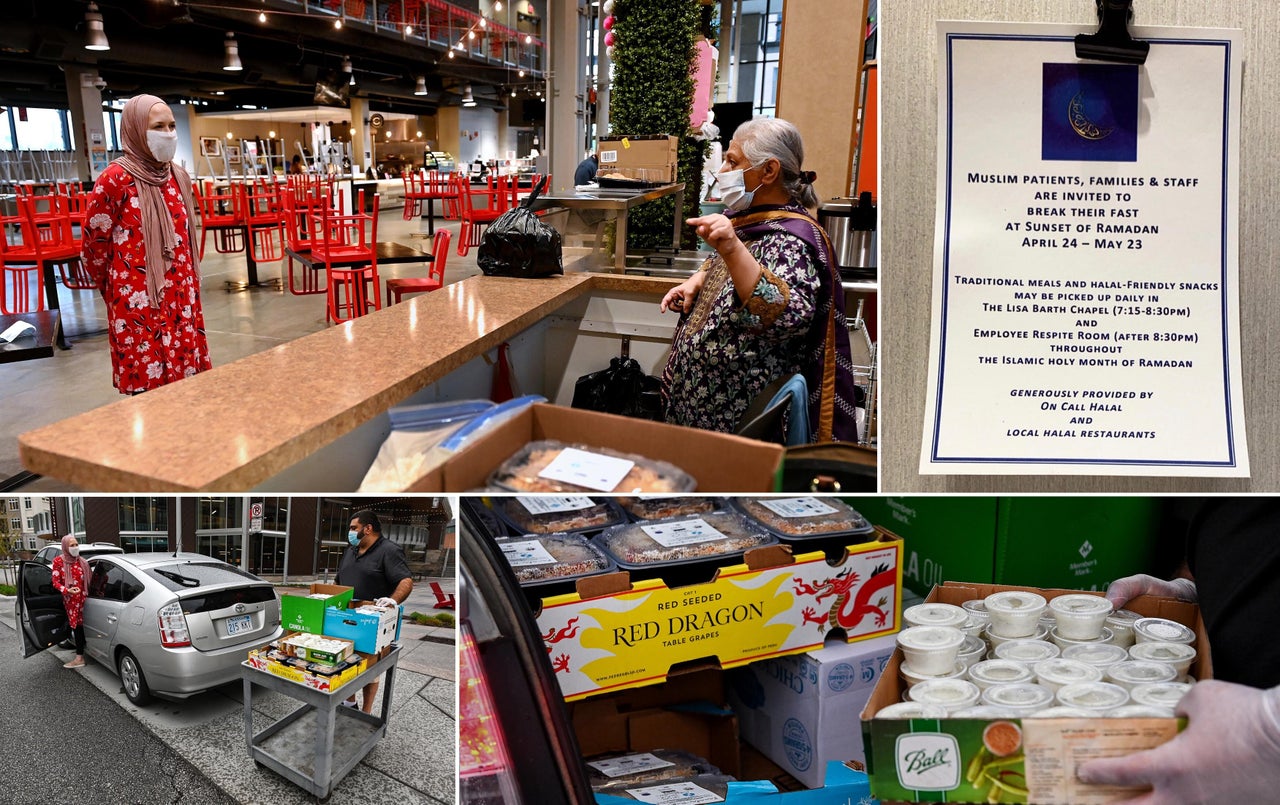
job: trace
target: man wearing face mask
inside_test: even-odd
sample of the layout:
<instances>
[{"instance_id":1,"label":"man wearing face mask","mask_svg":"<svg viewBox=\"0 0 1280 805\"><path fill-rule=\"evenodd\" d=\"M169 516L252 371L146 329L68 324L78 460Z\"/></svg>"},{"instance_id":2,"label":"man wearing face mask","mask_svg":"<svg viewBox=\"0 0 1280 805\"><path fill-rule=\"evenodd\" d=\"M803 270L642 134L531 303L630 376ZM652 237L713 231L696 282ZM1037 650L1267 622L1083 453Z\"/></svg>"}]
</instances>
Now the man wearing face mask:
<instances>
[{"instance_id":1,"label":"man wearing face mask","mask_svg":"<svg viewBox=\"0 0 1280 805\"><path fill-rule=\"evenodd\" d=\"M350 545L341 558L335 580L337 584L354 587L353 598L357 600L373 601L379 607L396 607L405 601L414 587L403 549L397 544L382 537L380 520L372 510L362 510L353 515L349 525L348 540ZM371 714L379 682L374 680L363 688L363 711ZM347 702L348 706L355 706L353 695Z\"/></svg>"},{"instance_id":2,"label":"man wearing face mask","mask_svg":"<svg viewBox=\"0 0 1280 805\"><path fill-rule=\"evenodd\" d=\"M840 280L828 237L807 211L817 205L814 173L802 170L803 146L797 128L782 119L756 118L738 127L716 179L728 214L703 216L686 221L717 251L690 279L666 293L659 309L681 314L662 382L669 423L732 433L755 397L774 380L804 374L808 389L808 415L812 441L856 441L856 396Z\"/></svg>"},{"instance_id":3,"label":"man wearing face mask","mask_svg":"<svg viewBox=\"0 0 1280 805\"><path fill-rule=\"evenodd\" d=\"M81 261L98 286L106 304L114 386L123 394L136 394L195 374L211 367L200 299L200 276L195 244L195 208L190 177L181 166L171 163L177 148L176 124L171 109L157 96L140 95L128 100L120 117L124 153L99 176L87 203Z\"/></svg>"}]
</instances>

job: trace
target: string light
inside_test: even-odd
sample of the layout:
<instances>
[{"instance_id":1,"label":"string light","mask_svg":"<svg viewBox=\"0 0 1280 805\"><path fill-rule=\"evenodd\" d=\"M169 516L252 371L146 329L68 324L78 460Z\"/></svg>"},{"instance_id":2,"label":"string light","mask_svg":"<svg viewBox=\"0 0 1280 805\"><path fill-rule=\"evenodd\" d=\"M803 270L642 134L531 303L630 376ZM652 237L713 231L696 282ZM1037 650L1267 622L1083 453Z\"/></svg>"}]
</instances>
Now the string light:
<instances>
[{"instance_id":1,"label":"string light","mask_svg":"<svg viewBox=\"0 0 1280 805\"><path fill-rule=\"evenodd\" d=\"M343 25L343 21L340 19L335 19L334 24L335 29L342 29Z\"/></svg>"},{"instance_id":2,"label":"string light","mask_svg":"<svg viewBox=\"0 0 1280 805\"><path fill-rule=\"evenodd\" d=\"M413 32L413 28L411 24L406 24L404 30L404 36L411 36Z\"/></svg>"},{"instance_id":3,"label":"string light","mask_svg":"<svg viewBox=\"0 0 1280 805\"><path fill-rule=\"evenodd\" d=\"M267 23L267 16L264 12L260 12L258 16L259 23Z\"/></svg>"}]
</instances>

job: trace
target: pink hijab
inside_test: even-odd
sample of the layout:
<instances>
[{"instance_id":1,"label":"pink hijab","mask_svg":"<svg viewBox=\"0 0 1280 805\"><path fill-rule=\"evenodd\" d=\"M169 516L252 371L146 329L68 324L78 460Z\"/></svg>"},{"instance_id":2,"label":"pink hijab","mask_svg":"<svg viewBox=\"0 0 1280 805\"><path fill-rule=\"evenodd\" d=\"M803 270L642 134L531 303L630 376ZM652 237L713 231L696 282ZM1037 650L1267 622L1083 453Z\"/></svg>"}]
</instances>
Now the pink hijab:
<instances>
[{"instance_id":1,"label":"pink hijab","mask_svg":"<svg viewBox=\"0 0 1280 805\"><path fill-rule=\"evenodd\" d=\"M73 539L73 535L67 534L61 538L62 554L65 572L68 574L68 580L70 580L71 565L77 563L81 566L82 575L81 594L87 596L87 587L91 578L91 574L89 566L87 562L83 556L74 558L69 555L68 548L68 542Z\"/></svg>"},{"instance_id":2,"label":"pink hijab","mask_svg":"<svg viewBox=\"0 0 1280 805\"><path fill-rule=\"evenodd\" d=\"M163 195L163 189L172 173L177 182L187 210L188 222L187 246L193 270L198 277L199 268L196 248L195 212L190 175L181 167L171 162L161 162L154 158L147 142L148 120L152 107L165 102L157 96L144 94L132 97L126 104L121 114L121 137L125 155L114 161L134 178L138 193L146 258L147 286L151 307L158 307L167 267L174 260L177 238Z\"/></svg>"}]
</instances>

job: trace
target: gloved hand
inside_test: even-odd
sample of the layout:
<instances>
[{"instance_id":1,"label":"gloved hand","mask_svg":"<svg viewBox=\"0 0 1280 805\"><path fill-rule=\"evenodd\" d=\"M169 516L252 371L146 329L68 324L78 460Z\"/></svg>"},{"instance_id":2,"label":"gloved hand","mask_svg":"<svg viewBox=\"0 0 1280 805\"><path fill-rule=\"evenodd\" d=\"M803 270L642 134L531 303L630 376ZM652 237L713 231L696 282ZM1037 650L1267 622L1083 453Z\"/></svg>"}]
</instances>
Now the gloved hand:
<instances>
[{"instance_id":1,"label":"gloved hand","mask_svg":"<svg viewBox=\"0 0 1280 805\"><path fill-rule=\"evenodd\" d=\"M1126 802L1135 805L1195 805L1199 803L1250 803L1273 802L1280 788L1280 688L1265 690L1220 681L1207 681L1196 684L1179 704L1177 711L1188 718L1188 727L1174 739L1158 748L1122 757L1092 760L1077 767L1077 778L1086 783L1153 788L1151 792Z\"/></svg>"},{"instance_id":2,"label":"gloved hand","mask_svg":"<svg viewBox=\"0 0 1280 805\"><path fill-rule=\"evenodd\" d=\"M374 602L376 606L383 608L397 608L399 605L395 599L390 597L383 597L378 599Z\"/></svg>"},{"instance_id":3,"label":"gloved hand","mask_svg":"<svg viewBox=\"0 0 1280 805\"><path fill-rule=\"evenodd\" d=\"M1145 594L1174 598L1190 602L1197 602L1197 593L1195 583L1189 579L1181 578L1165 581L1143 573L1115 580L1107 589L1106 596L1112 603L1116 609L1121 609L1128 601Z\"/></svg>"}]
</instances>

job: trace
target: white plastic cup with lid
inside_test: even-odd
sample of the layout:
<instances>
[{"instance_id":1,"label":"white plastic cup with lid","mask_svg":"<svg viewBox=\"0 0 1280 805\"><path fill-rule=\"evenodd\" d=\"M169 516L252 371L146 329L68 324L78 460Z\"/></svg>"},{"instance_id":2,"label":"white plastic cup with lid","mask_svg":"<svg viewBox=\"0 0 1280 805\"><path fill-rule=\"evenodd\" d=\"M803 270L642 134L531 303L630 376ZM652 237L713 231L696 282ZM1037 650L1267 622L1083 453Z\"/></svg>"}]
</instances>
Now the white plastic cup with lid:
<instances>
[{"instance_id":1,"label":"white plastic cup with lid","mask_svg":"<svg viewBox=\"0 0 1280 805\"><path fill-rule=\"evenodd\" d=\"M1135 640L1133 628L1134 623L1144 616L1127 609L1120 609L1113 612L1105 620L1105 626L1113 631L1114 639L1113 644L1126 648L1134 644Z\"/></svg>"},{"instance_id":2,"label":"white plastic cup with lid","mask_svg":"<svg viewBox=\"0 0 1280 805\"><path fill-rule=\"evenodd\" d=\"M1085 710L1097 715L1129 703L1129 694L1126 688L1106 682L1083 682L1064 686L1057 691L1057 700L1060 705Z\"/></svg>"},{"instance_id":3,"label":"white plastic cup with lid","mask_svg":"<svg viewBox=\"0 0 1280 805\"><path fill-rule=\"evenodd\" d=\"M916 626L899 631L896 642L903 652L906 663L914 673L924 676L938 676L950 673L956 664L959 650L966 636L959 630L952 627L938 626Z\"/></svg>"},{"instance_id":4,"label":"white plastic cup with lid","mask_svg":"<svg viewBox=\"0 0 1280 805\"><path fill-rule=\"evenodd\" d=\"M1099 643L1085 643L1070 646L1061 652L1062 657L1104 669L1112 665L1131 659L1125 649L1113 644Z\"/></svg>"},{"instance_id":5,"label":"white plastic cup with lid","mask_svg":"<svg viewBox=\"0 0 1280 805\"><path fill-rule=\"evenodd\" d=\"M1147 683L1135 685L1130 692L1131 699L1134 703L1158 707L1175 708L1180 701L1193 687L1191 683L1165 682L1163 683Z\"/></svg>"},{"instance_id":6,"label":"white plastic cup with lid","mask_svg":"<svg viewBox=\"0 0 1280 805\"><path fill-rule=\"evenodd\" d=\"M1033 682L1033 675L1031 669L1023 663L1000 659L994 659L976 663L968 669L968 678L982 690L1000 684L1015 684Z\"/></svg>"},{"instance_id":7,"label":"white plastic cup with lid","mask_svg":"<svg viewBox=\"0 0 1280 805\"><path fill-rule=\"evenodd\" d=\"M1131 703L1114 709L1105 713L1105 717L1112 718L1175 718L1175 711L1170 708L1158 707Z\"/></svg>"},{"instance_id":8,"label":"white plastic cup with lid","mask_svg":"<svg viewBox=\"0 0 1280 805\"><path fill-rule=\"evenodd\" d=\"M1107 681L1130 690L1137 685L1155 683L1172 682L1179 676L1172 667L1164 663L1130 660L1107 667L1105 674Z\"/></svg>"},{"instance_id":9,"label":"white plastic cup with lid","mask_svg":"<svg viewBox=\"0 0 1280 805\"><path fill-rule=\"evenodd\" d=\"M1131 646L1128 651L1130 657L1134 660L1167 664L1174 668L1178 676L1188 675L1191 665L1197 657L1197 650L1190 645L1179 643L1155 642L1145 642Z\"/></svg>"},{"instance_id":10,"label":"white plastic cup with lid","mask_svg":"<svg viewBox=\"0 0 1280 805\"><path fill-rule=\"evenodd\" d=\"M983 691L982 698L984 704L1011 709L1024 717L1054 704L1054 693L1043 686L1032 683L994 685Z\"/></svg>"},{"instance_id":11,"label":"white plastic cup with lid","mask_svg":"<svg viewBox=\"0 0 1280 805\"><path fill-rule=\"evenodd\" d=\"M939 706L913 701L907 701L887 705L875 713L872 719L939 719L947 716L947 711Z\"/></svg>"},{"instance_id":12,"label":"white plastic cup with lid","mask_svg":"<svg viewBox=\"0 0 1280 805\"><path fill-rule=\"evenodd\" d=\"M1033 713L1028 717L1037 718L1094 718L1098 714L1081 709L1060 705L1056 705Z\"/></svg>"},{"instance_id":13,"label":"white plastic cup with lid","mask_svg":"<svg viewBox=\"0 0 1280 805\"><path fill-rule=\"evenodd\" d=\"M1057 632L1064 638L1076 640L1095 640L1100 637L1107 618L1113 610L1113 605L1105 597L1083 594L1068 594L1057 596L1049 601L1049 607L1055 616Z\"/></svg>"},{"instance_id":14,"label":"white plastic cup with lid","mask_svg":"<svg viewBox=\"0 0 1280 805\"><path fill-rule=\"evenodd\" d=\"M1019 638L1032 636L1036 633L1039 620L1047 606L1046 598L1038 594L1024 591L1003 591L988 596L983 600L990 618L989 633L996 636L1006 638Z\"/></svg>"},{"instance_id":15,"label":"white plastic cup with lid","mask_svg":"<svg viewBox=\"0 0 1280 805\"><path fill-rule=\"evenodd\" d=\"M1054 644L1045 640L1021 639L1015 639L1003 643L996 648L993 653L996 658L1016 661L1025 663L1029 665L1059 656L1062 651Z\"/></svg>"},{"instance_id":16,"label":"white plastic cup with lid","mask_svg":"<svg viewBox=\"0 0 1280 805\"><path fill-rule=\"evenodd\" d=\"M1096 667L1077 661L1058 657L1039 662L1032 666L1036 682L1056 692L1061 688L1069 684L1103 680L1103 671Z\"/></svg>"},{"instance_id":17,"label":"white plastic cup with lid","mask_svg":"<svg viewBox=\"0 0 1280 805\"><path fill-rule=\"evenodd\" d=\"M900 664L899 672L900 676L907 688L932 679L964 679L968 667L958 660L948 673L937 675L924 675L916 673L907 663Z\"/></svg>"},{"instance_id":18,"label":"white plastic cup with lid","mask_svg":"<svg viewBox=\"0 0 1280 805\"><path fill-rule=\"evenodd\" d=\"M980 690L971 682L959 679L940 679L926 681L910 688L909 693L911 701L940 706L950 712L976 705L980 697Z\"/></svg>"},{"instance_id":19,"label":"white plastic cup with lid","mask_svg":"<svg viewBox=\"0 0 1280 805\"><path fill-rule=\"evenodd\" d=\"M975 636L966 635L965 640L960 649L958 655L958 660L967 667L986 658L988 647L985 641Z\"/></svg>"},{"instance_id":20,"label":"white plastic cup with lid","mask_svg":"<svg viewBox=\"0 0 1280 805\"><path fill-rule=\"evenodd\" d=\"M1113 633L1105 627L1103 627L1099 637L1088 640L1082 640L1070 638L1061 634L1058 627L1051 631L1049 635L1050 641L1057 645L1060 649L1064 650L1072 646L1083 645L1111 644L1113 638Z\"/></svg>"},{"instance_id":21,"label":"white plastic cup with lid","mask_svg":"<svg viewBox=\"0 0 1280 805\"><path fill-rule=\"evenodd\" d=\"M1195 643L1195 634L1191 629L1175 621L1161 618L1141 618L1134 623L1135 643L1158 642L1180 643L1189 645Z\"/></svg>"},{"instance_id":22,"label":"white plastic cup with lid","mask_svg":"<svg viewBox=\"0 0 1280 805\"><path fill-rule=\"evenodd\" d=\"M992 633L989 625L982 635L991 647L993 654L1002 645L1009 642L1030 640L1039 641L1047 641L1050 633L1050 629L1040 624L1036 624L1036 631L1031 635L1024 637L1005 637Z\"/></svg>"},{"instance_id":23,"label":"white plastic cup with lid","mask_svg":"<svg viewBox=\"0 0 1280 805\"><path fill-rule=\"evenodd\" d=\"M925 603L909 607L903 611L903 621L907 627L926 626L945 626L959 629L964 627L969 619L967 613L960 607L942 603Z\"/></svg>"}]
</instances>

